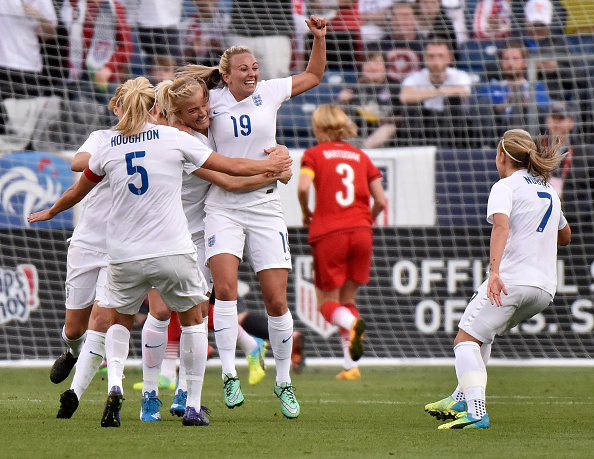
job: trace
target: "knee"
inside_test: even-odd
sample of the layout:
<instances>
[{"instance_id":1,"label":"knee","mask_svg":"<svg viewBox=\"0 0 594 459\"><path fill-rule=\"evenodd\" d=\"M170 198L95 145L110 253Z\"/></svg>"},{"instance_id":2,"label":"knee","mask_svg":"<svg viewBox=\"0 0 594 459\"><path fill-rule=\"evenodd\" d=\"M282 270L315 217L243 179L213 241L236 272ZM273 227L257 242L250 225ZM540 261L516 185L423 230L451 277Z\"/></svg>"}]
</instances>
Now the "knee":
<instances>
[{"instance_id":1,"label":"knee","mask_svg":"<svg viewBox=\"0 0 594 459\"><path fill-rule=\"evenodd\" d=\"M86 331L88 327L88 323L65 323L64 328L64 332L67 338L72 339L76 339L81 337Z\"/></svg>"}]
</instances>

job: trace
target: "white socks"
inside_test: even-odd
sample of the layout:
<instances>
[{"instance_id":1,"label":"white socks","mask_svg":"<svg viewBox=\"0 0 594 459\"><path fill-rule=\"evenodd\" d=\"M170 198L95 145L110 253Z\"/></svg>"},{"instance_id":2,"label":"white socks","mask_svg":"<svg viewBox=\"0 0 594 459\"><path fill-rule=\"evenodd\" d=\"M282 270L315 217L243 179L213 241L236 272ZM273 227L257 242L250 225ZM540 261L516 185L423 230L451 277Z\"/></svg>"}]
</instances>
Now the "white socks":
<instances>
[{"instance_id":1,"label":"white socks","mask_svg":"<svg viewBox=\"0 0 594 459\"><path fill-rule=\"evenodd\" d=\"M187 405L195 408L197 412L200 411L201 401L201 394L203 383L208 351L208 340L206 332L206 325L203 323L198 325L188 326L182 326L182 332L180 340L181 359L185 368L188 396Z\"/></svg>"},{"instance_id":2,"label":"white socks","mask_svg":"<svg viewBox=\"0 0 594 459\"><path fill-rule=\"evenodd\" d=\"M72 355L77 359L80 354L80 352L85 340L87 332L83 333L83 335L78 338L71 339L66 336L65 331L65 324L62 330L62 338L63 340L69 348Z\"/></svg>"},{"instance_id":3,"label":"white socks","mask_svg":"<svg viewBox=\"0 0 594 459\"><path fill-rule=\"evenodd\" d=\"M460 389L464 394L468 405L468 413L477 418L481 418L486 414L485 401L485 393L487 381L487 374L480 347L477 343L470 341L465 341L454 346L455 360L455 368L459 383Z\"/></svg>"},{"instance_id":4,"label":"white socks","mask_svg":"<svg viewBox=\"0 0 594 459\"><path fill-rule=\"evenodd\" d=\"M215 338L219 356L222 366L222 377L228 374L236 377L235 360L236 345L238 334L237 300L225 301L215 299L213 314L213 321L215 334Z\"/></svg>"},{"instance_id":5,"label":"white socks","mask_svg":"<svg viewBox=\"0 0 594 459\"><path fill-rule=\"evenodd\" d=\"M123 391L123 373L125 362L128 356L129 351L130 331L122 325L118 324L114 324L107 330L105 338L105 349L107 361L108 379L108 393L113 386L117 386Z\"/></svg>"},{"instance_id":6,"label":"white socks","mask_svg":"<svg viewBox=\"0 0 594 459\"><path fill-rule=\"evenodd\" d=\"M343 367L346 371L359 366L356 362L352 360L349 350L350 344L350 330L348 329L341 328L340 333L341 345L343 350L344 360Z\"/></svg>"},{"instance_id":7,"label":"white socks","mask_svg":"<svg viewBox=\"0 0 594 459\"><path fill-rule=\"evenodd\" d=\"M84 392L87 388L92 380L105 357L105 333L103 333L89 329L87 332L87 337L82 348L76 364L74 376L70 387L75 393L79 400Z\"/></svg>"},{"instance_id":8,"label":"white socks","mask_svg":"<svg viewBox=\"0 0 594 459\"><path fill-rule=\"evenodd\" d=\"M149 313L143 327L142 334L143 387L143 393L154 391L158 395L158 379L167 345L167 341L169 320L163 321L157 319Z\"/></svg>"},{"instance_id":9,"label":"white socks","mask_svg":"<svg viewBox=\"0 0 594 459\"><path fill-rule=\"evenodd\" d=\"M291 358L293 338L293 320L290 310L287 313L279 317L268 316L268 325L270 342L275 360L276 366L276 384L279 385L283 382L291 382L289 373L291 365Z\"/></svg>"},{"instance_id":10,"label":"white socks","mask_svg":"<svg viewBox=\"0 0 594 459\"><path fill-rule=\"evenodd\" d=\"M238 332L237 343L242 350L245 354L247 356L257 349L258 344L254 338L250 335L240 326L238 326Z\"/></svg>"},{"instance_id":11,"label":"white socks","mask_svg":"<svg viewBox=\"0 0 594 459\"><path fill-rule=\"evenodd\" d=\"M356 318L352 313L347 307L341 305L341 306L336 309L332 315L332 324L336 325L348 331L350 331L351 328L356 319Z\"/></svg>"}]
</instances>

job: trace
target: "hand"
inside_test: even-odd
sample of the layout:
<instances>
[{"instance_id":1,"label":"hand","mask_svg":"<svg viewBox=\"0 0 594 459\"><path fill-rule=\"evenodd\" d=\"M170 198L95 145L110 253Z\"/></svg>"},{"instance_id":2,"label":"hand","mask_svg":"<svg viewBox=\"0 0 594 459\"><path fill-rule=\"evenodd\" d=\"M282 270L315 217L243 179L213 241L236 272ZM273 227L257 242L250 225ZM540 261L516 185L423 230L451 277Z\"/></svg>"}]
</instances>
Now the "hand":
<instances>
[{"instance_id":1,"label":"hand","mask_svg":"<svg viewBox=\"0 0 594 459\"><path fill-rule=\"evenodd\" d=\"M28 222L31 223L39 221L44 221L49 220L53 218L53 216L50 212L50 209L45 209L45 210L31 214L27 219Z\"/></svg>"},{"instance_id":2,"label":"hand","mask_svg":"<svg viewBox=\"0 0 594 459\"><path fill-rule=\"evenodd\" d=\"M288 183L292 177L293 173L291 169L290 168L283 171L278 175L277 180L284 184Z\"/></svg>"},{"instance_id":3,"label":"hand","mask_svg":"<svg viewBox=\"0 0 594 459\"><path fill-rule=\"evenodd\" d=\"M508 293L506 287L500 276L496 273L490 272L486 292L492 304L496 304L498 306L502 306L501 296L501 292L508 296Z\"/></svg>"},{"instance_id":4,"label":"hand","mask_svg":"<svg viewBox=\"0 0 594 459\"><path fill-rule=\"evenodd\" d=\"M264 150L265 153L269 154L275 151L281 154L289 155L289 149L284 145L278 144L275 146Z\"/></svg>"},{"instance_id":5,"label":"hand","mask_svg":"<svg viewBox=\"0 0 594 459\"><path fill-rule=\"evenodd\" d=\"M289 169L292 163L292 158L288 154L282 153L281 154L278 150L274 150L269 153L268 160L270 167L268 172L275 172L279 173Z\"/></svg>"},{"instance_id":6,"label":"hand","mask_svg":"<svg viewBox=\"0 0 594 459\"><path fill-rule=\"evenodd\" d=\"M311 221L312 213L309 208L305 209L302 209L302 221L303 225L305 228L309 228Z\"/></svg>"},{"instance_id":7,"label":"hand","mask_svg":"<svg viewBox=\"0 0 594 459\"><path fill-rule=\"evenodd\" d=\"M113 74L112 70L107 67L105 67L100 70L94 74L94 80L97 86L100 91L106 91L109 83L109 80Z\"/></svg>"},{"instance_id":8,"label":"hand","mask_svg":"<svg viewBox=\"0 0 594 459\"><path fill-rule=\"evenodd\" d=\"M185 132L193 136L193 132L191 128L184 124L182 120L176 116L175 115L171 115L170 122L170 126L174 127L181 131Z\"/></svg>"},{"instance_id":9,"label":"hand","mask_svg":"<svg viewBox=\"0 0 594 459\"><path fill-rule=\"evenodd\" d=\"M320 38L326 36L327 27L327 23L326 18L318 18L314 15L311 15L309 20L305 20L307 25L314 36Z\"/></svg>"}]
</instances>

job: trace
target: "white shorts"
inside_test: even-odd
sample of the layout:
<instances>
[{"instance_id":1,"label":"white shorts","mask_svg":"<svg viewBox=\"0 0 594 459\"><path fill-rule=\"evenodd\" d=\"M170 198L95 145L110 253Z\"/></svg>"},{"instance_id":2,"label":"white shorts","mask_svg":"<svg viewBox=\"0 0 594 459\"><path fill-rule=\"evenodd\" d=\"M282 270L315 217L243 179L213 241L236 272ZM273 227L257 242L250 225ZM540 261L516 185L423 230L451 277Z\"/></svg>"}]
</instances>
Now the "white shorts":
<instances>
[{"instance_id":1,"label":"white shorts","mask_svg":"<svg viewBox=\"0 0 594 459\"><path fill-rule=\"evenodd\" d=\"M107 302L98 304L103 307L114 308L122 314L136 314L140 308L150 289L154 287L159 293L162 299L171 310L179 312L184 312L208 299L205 294L207 290L206 282L200 271L196 269L196 257L195 253L164 256L114 264L109 264L107 272Z\"/></svg>"},{"instance_id":2,"label":"white shorts","mask_svg":"<svg viewBox=\"0 0 594 459\"><path fill-rule=\"evenodd\" d=\"M208 209L205 221L206 257L208 261L212 256L222 253L229 253L242 260L245 244L246 252L253 268L256 273L263 270L277 268L292 269L291 258L288 240L288 233L281 206L280 201L271 201L241 209Z\"/></svg>"},{"instance_id":3,"label":"white shorts","mask_svg":"<svg viewBox=\"0 0 594 459\"><path fill-rule=\"evenodd\" d=\"M68 249L67 258L67 270L65 286L66 298L65 305L67 309L84 309L93 305L95 300L105 300L105 289L109 259L107 253L92 250L71 244Z\"/></svg>"},{"instance_id":4,"label":"white shorts","mask_svg":"<svg viewBox=\"0 0 594 459\"><path fill-rule=\"evenodd\" d=\"M507 287L508 295L501 294L502 306L492 305L490 299L486 296L487 281L485 281L470 300L459 323L459 328L483 343L491 345L496 335L502 335L515 326L541 312L552 302L553 298L549 293L537 287L512 285Z\"/></svg>"},{"instance_id":5,"label":"white shorts","mask_svg":"<svg viewBox=\"0 0 594 459\"><path fill-rule=\"evenodd\" d=\"M208 292L212 292L213 285L213 281L210 268L208 267L206 263L205 247L204 230L198 231L192 234L192 240L196 246L197 250L197 266L200 271L204 277L206 281L208 289Z\"/></svg>"}]
</instances>

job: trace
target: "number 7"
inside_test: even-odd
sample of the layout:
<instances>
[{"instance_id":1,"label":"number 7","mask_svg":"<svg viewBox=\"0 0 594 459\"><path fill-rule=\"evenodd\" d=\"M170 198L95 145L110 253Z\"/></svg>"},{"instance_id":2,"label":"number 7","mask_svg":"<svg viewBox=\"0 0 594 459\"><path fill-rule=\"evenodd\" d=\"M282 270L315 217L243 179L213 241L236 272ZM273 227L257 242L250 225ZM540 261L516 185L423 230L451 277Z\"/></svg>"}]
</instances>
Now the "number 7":
<instances>
[{"instance_id":1,"label":"number 7","mask_svg":"<svg viewBox=\"0 0 594 459\"><path fill-rule=\"evenodd\" d=\"M544 229L549 219L552 212L552 197L550 193L546 192L537 192L538 197L544 199L549 199L550 203L550 204L541 221L538 228L537 227L537 232L543 232Z\"/></svg>"}]
</instances>

